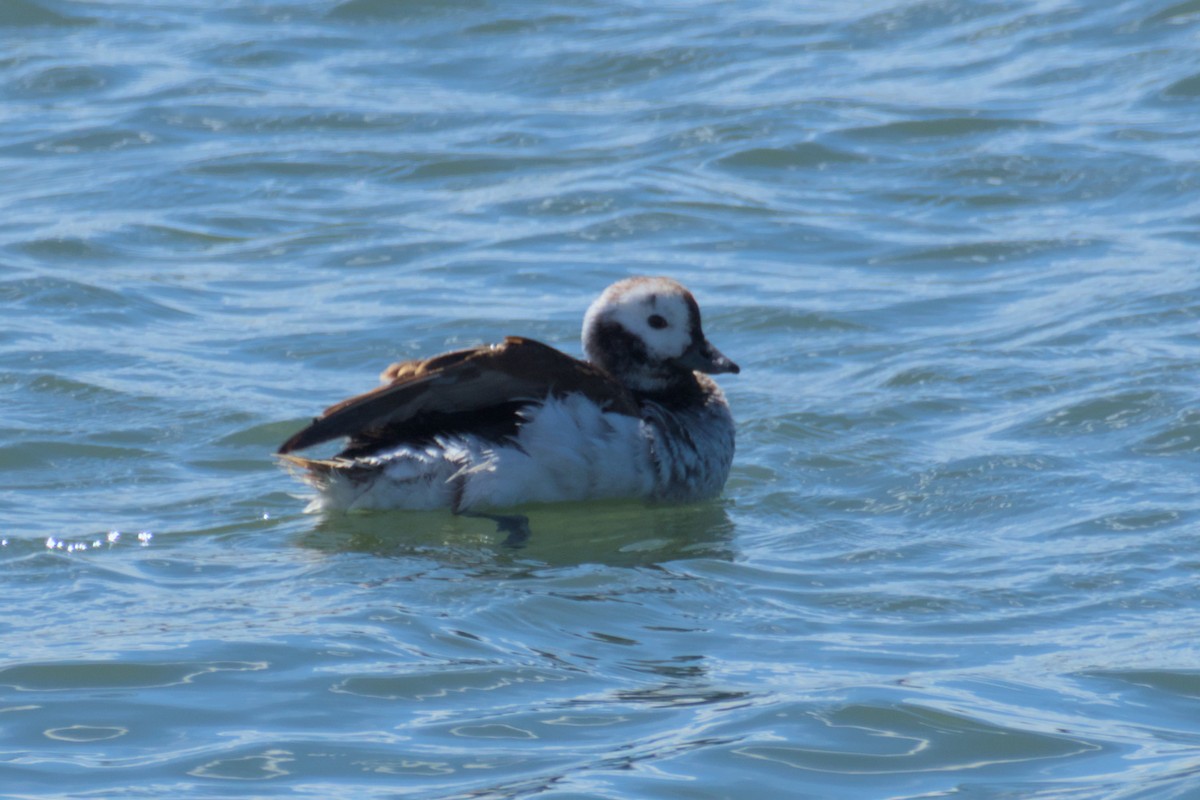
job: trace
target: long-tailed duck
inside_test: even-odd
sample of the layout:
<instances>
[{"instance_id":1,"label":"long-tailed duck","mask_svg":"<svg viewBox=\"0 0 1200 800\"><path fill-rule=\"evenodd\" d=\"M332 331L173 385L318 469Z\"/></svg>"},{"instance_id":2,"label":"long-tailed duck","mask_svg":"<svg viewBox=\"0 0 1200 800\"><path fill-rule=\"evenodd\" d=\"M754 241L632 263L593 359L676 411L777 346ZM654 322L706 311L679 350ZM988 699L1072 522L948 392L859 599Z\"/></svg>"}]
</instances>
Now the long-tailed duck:
<instances>
[{"instance_id":1,"label":"long-tailed duck","mask_svg":"<svg viewBox=\"0 0 1200 800\"><path fill-rule=\"evenodd\" d=\"M589 308L584 318L582 340L587 362L530 339L510 336L502 342L391 365L383 372L381 387L332 406L278 449L278 456L319 492L309 510L388 508L447 509L460 514L533 503L624 497L683 503L718 496L727 478L734 452L734 424L724 394L708 374L737 373L740 368L710 344L702 331L699 307L689 290L666 277L633 277L611 285ZM309 459L291 453L341 437L349 437L345 448L331 459Z\"/></svg>"}]
</instances>

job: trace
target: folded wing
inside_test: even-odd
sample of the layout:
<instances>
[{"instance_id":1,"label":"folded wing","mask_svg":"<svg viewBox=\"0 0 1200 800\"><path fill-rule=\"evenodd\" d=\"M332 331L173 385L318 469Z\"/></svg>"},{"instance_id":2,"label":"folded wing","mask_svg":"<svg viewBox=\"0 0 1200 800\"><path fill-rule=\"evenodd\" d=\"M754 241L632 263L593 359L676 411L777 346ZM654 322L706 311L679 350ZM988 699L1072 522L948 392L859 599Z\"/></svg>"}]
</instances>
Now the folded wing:
<instances>
[{"instance_id":1,"label":"folded wing","mask_svg":"<svg viewBox=\"0 0 1200 800\"><path fill-rule=\"evenodd\" d=\"M384 371L386 385L331 406L311 424L284 442L277 452L282 455L345 436L351 440L341 456L363 454L389 444L415 443L439 434L472 432L495 436L516 433L519 408L543 400L550 394L582 393L607 410L636 415L638 406L628 391L599 368L531 339L509 337L502 343L451 352L425 360L402 362Z\"/></svg>"}]
</instances>

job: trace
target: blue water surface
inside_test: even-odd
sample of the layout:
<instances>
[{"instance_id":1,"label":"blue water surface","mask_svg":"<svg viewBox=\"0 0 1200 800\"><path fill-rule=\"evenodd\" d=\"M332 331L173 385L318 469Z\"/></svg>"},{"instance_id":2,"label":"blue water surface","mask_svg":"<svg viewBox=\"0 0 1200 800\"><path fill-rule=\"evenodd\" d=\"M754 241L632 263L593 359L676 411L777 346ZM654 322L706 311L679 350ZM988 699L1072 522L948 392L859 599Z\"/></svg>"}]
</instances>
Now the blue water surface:
<instances>
[{"instance_id":1,"label":"blue water surface","mask_svg":"<svg viewBox=\"0 0 1200 800\"><path fill-rule=\"evenodd\" d=\"M1200 235L1200 2L1048 0L867 0L857 3L328 0L0 0L0 668L0 797L645 798L1200 798ZM305 489L272 462L271 451L326 405L371 387L386 363L524 334L577 354L582 311L608 283L631 274L670 274L696 293L710 338L743 369L722 379L739 425L735 469L720 501L671 509L626 502L527 508L535 536L515 552L489 522L438 514L304 515Z\"/></svg>"}]
</instances>

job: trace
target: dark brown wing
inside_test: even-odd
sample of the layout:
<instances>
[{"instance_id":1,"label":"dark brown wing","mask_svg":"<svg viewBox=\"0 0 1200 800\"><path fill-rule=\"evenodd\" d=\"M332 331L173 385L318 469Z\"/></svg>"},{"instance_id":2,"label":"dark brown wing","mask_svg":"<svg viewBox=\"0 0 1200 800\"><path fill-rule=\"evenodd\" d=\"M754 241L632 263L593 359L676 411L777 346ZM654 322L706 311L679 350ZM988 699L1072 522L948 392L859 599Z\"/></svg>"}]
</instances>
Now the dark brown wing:
<instances>
[{"instance_id":1,"label":"dark brown wing","mask_svg":"<svg viewBox=\"0 0 1200 800\"><path fill-rule=\"evenodd\" d=\"M519 407L531 401L540 401L550 394L582 393L607 410L636 415L638 406L629 392L602 370L537 341L509 336L503 343L447 353L422 361L404 362L390 367L383 375L389 384L331 406L310 425L287 440L277 452L281 455L345 436L352 440L346 454L390 442L417 441L433 432L465 432L509 426L515 429Z\"/></svg>"}]
</instances>

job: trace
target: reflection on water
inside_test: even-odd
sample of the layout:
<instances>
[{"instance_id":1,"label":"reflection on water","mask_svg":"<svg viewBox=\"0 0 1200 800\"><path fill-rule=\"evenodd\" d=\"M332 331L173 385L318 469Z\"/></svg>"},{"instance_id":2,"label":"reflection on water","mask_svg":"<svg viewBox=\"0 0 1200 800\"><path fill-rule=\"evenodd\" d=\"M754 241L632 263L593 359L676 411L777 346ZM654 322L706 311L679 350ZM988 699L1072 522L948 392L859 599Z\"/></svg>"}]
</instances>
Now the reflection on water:
<instances>
[{"instance_id":1,"label":"reflection on water","mask_svg":"<svg viewBox=\"0 0 1200 800\"><path fill-rule=\"evenodd\" d=\"M591 563L615 566L642 566L688 558L731 558L730 542L735 530L725 504L719 501L678 507L649 506L639 503L603 503L547 505L521 509L529 519L532 535L525 547L517 549L502 546L505 536L490 519L455 516L446 512L398 511L320 515L319 521L296 538L301 546L329 552L357 552L388 556L419 556L485 568L487 564L557 566Z\"/></svg>"}]
</instances>

